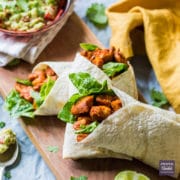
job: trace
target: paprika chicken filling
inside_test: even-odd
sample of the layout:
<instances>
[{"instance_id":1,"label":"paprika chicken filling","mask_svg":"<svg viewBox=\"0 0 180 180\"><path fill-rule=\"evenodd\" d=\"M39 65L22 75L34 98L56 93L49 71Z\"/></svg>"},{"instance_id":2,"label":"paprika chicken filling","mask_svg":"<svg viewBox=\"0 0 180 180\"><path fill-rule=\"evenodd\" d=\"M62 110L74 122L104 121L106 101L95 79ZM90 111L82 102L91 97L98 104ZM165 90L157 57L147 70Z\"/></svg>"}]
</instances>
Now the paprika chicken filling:
<instances>
[{"instance_id":1,"label":"paprika chicken filling","mask_svg":"<svg viewBox=\"0 0 180 180\"><path fill-rule=\"evenodd\" d=\"M88 50L91 48L85 48L85 50L81 52L81 55L87 58L90 62L94 64L101 69L111 78L112 78L122 73L128 69L128 65L127 60L120 51L119 49L115 49L115 47L113 47L109 49L102 49L96 46L92 49L94 50Z\"/></svg>"},{"instance_id":2,"label":"paprika chicken filling","mask_svg":"<svg viewBox=\"0 0 180 180\"><path fill-rule=\"evenodd\" d=\"M41 106L54 84L58 77L56 73L48 66L44 69L36 70L30 74L29 73L28 79L17 79L15 85L15 90L14 90L7 96L5 101L5 105L7 109L13 116L17 116L17 117L21 116L30 117L34 117L33 113L37 108Z\"/></svg>"},{"instance_id":3,"label":"paprika chicken filling","mask_svg":"<svg viewBox=\"0 0 180 180\"><path fill-rule=\"evenodd\" d=\"M79 100L73 105L71 109L71 113L76 117L76 121L74 122L73 127L77 136L77 140L78 142L82 140L90 134L92 129L94 128L105 119L114 112L121 108L122 106L121 100L115 95L101 94L103 95L91 95L84 97Z\"/></svg>"}]
</instances>

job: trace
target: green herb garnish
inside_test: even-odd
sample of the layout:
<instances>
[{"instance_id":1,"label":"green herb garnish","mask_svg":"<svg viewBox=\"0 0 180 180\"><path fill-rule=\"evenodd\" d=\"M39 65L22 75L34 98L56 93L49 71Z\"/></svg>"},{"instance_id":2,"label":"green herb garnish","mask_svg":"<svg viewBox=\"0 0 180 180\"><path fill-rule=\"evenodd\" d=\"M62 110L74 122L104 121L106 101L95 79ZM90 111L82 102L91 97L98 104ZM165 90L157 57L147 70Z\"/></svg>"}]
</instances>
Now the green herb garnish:
<instances>
[{"instance_id":1,"label":"green herb garnish","mask_svg":"<svg viewBox=\"0 0 180 180\"><path fill-rule=\"evenodd\" d=\"M88 51L93 51L98 48L99 48L99 47L93 44L85 43L80 43L80 47L85 50Z\"/></svg>"},{"instance_id":2,"label":"green herb garnish","mask_svg":"<svg viewBox=\"0 0 180 180\"><path fill-rule=\"evenodd\" d=\"M59 151L59 147L55 146L48 146L47 149L49 152L57 153Z\"/></svg>"},{"instance_id":3,"label":"green herb garnish","mask_svg":"<svg viewBox=\"0 0 180 180\"><path fill-rule=\"evenodd\" d=\"M0 128L6 127L4 126L6 125L5 122L1 121L0 124Z\"/></svg>"},{"instance_id":4,"label":"green herb garnish","mask_svg":"<svg viewBox=\"0 0 180 180\"><path fill-rule=\"evenodd\" d=\"M163 93L158 91L153 88L151 91L151 94L150 94L153 101L152 105L157 107L161 107L165 105L168 105L169 103L166 97Z\"/></svg>"},{"instance_id":5,"label":"green herb garnish","mask_svg":"<svg viewBox=\"0 0 180 180\"><path fill-rule=\"evenodd\" d=\"M14 59L6 65L9 67L15 66L19 64L20 64L21 60L16 58Z\"/></svg>"},{"instance_id":6,"label":"green herb garnish","mask_svg":"<svg viewBox=\"0 0 180 180\"><path fill-rule=\"evenodd\" d=\"M94 3L87 9L86 14L87 18L95 25L106 25L108 20L107 21L107 16L105 14L105 6L102 4L98 3Z\"/></svg>"},{"instance_id":7,"label":"green herb garnish","mask_svg":"<svg viewBox=\"0 0 180 180\"><path fill-rule=\"evenodd\" d=\"M110 77L114 77L114 76L123 72L127 70L128 69L128 65L124 63L110 62L105 64L104 64L102 68L103 71Z\"/></svg>"},{"instance_id":8,"label":"green herb garnish","mask_svg":"<svg viewBox=\"0 0 180 180\"><path fill-rule=\"evenodd\" d=\"M6 171L4 174L4 175L7 179L11 179L12 176L11 175L10 171Z\"/></svg>"},{"instance_id":9,"label":"green herb garnish","mask_svg":"<svg viewBox=\"0 0 180 180\"><path fill-rule=\"evenodd\" d=\"M88 177L84 176L76 177L71 176L70 180L88 180Z\"/></svg>"}]
</instances>

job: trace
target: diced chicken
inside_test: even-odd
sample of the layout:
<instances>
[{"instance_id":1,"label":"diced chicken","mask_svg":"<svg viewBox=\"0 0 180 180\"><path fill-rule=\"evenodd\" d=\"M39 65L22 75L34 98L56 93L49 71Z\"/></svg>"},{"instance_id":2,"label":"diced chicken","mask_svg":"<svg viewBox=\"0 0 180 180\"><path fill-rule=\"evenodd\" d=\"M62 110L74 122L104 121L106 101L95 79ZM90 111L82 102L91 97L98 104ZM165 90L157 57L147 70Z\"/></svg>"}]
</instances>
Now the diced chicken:
<instances>
[{"instance_id":1,"label":"diced chicken","mask_svg":"<svg viewBox=\"0 0 180 180\"><path fill-rule=\"evenodd\" d=\"M111 113L111 108L110 108L106 106L92 106L91 110L90 111L90 118L91 116L92 120L97 121L101 121L107 118Z\"/></svg>"},{"instance_id":2,"label":"diced chicken","mask_svg":"<svg viewBox=\"0 0 180 180\"><path fill-rule=\"evenodd\" d=\"M86 138L88 135L89 134L78 134L77 137L77 142L79 142Z\"/></svg>"},{"instance_id":3,"label":"diced chicken","mask_svg":"<svg viewBox=\"0 0 180 180\"><path fill-rule=\"evenodd\" d=\"M57 74L49 67L48 66L45 70L46 77L47 76L53 76Z\"/></svg>"},{"instance_id":4,"label":"diced chicken","mask_svg":"<svg viewBox=\"0 0 180 180\"><path fill-rule=\"evenodd\" d=\"M45 71L41 70L38 70L34 72L29 75L28 78L31 82L32 80L33 89L36 90L40 90L40 88L46 79L46 76Z\"/></svg>"},{"instance_id":5,"label":"diced chicken","mask_svg":"<svg viewBox=\"0 0 180 180\"><path fill-rule=\"evenodd\" d=\"M99 95L96 97L96 101L98 105L104 105L110 107L111 107L111 101L115 100L117 97L118 96L106 95Z\"/></svg>"},{"instance_id":6,"label":"diced chicken","mask_svg":"<svg viewBox=\"0 0 180 180\"><path fill-rule=\"evenodd\" d=\"M92 96L87 96L82 98L72 106L71 111L71 112L73 115L77 115L81 114L88 113L93 104L94 98L94 96L90 95Z\"/></svg>"},{"instance_id":7,"label":"diced chicken","mask_svg":"<svg viewBox=\"0 0 180 180\"><path fill-rule=\"evenodd\" d=\"M127 61L120 51L119 49L116 51L114 51L114 57L116 62L123 63L127 64Z\"/></svg>"},{"instance_id":8,"label":"diced chicken","mask_svg":"<svg viewBox=\"0 0 180 180\"><path fill-rule=\"evenodd\" d=\"M33 98L31 97L30 92L32 89L32 87L31 86L27 86L19 83L16 83L15 86L16 91L19 92L20 96L27 100L27 101L32 102L33 102Z\"/></svg>"},{"instance_id":9,"label":"diced chicken","mask_svg":"<svg viewBox=\"0 0 180 180\"><path fill-rule=\"evenodd\" d=\"M87 125L91 122L91 118L87 116L81 116L79 117L78 117L77 121L73 124L73 128L76 130L79 130L82 124L83 125Z\"/></svg>"},{"instance_id":10,"label":"diced chicken","mask_svg":"<svg viewBox=\"0 0 180 180\"><path fill-rule=\"evenodd\" d=\"M120 99L117 99L111 102L111 106L114 112L115 111L116 111L122 107L122 103Z\"/></svg>"},{"instance_id":11,"label":"diced chicken","mask_svg":"<svg viewBox=\"0 0 180 180\"><path fill-rule=\"evenodd\" d=\"M98 57L93 57L95 58L91 60L91 62L100 68L102 68L102 67L104 64L104 60L102 58Z\"/></svg>"}]
</instances>

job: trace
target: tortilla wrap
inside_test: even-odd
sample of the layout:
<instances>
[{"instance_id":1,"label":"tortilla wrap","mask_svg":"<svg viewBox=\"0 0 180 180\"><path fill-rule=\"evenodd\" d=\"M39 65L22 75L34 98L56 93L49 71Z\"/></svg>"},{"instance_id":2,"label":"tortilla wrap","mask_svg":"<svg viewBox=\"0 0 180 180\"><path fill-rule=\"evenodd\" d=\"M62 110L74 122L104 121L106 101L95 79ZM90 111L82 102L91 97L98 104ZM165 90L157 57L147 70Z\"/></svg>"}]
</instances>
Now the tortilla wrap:
<instances>
[{"instance_id":1,"label":"tortilla wrap","mask_svg":"<svg viewBox=\"0 0 180 180\"><path fill-rule=\"evenodd\" d=\"M92 75L101 82L105 81L105 80L110 84L112 83L113 85L129 94L135 98L137 98L137 91L133 70L131 66L130 65L127 71L119 75L111 80L103 71L84 57L77 53L74 61L72 65L71 73L82 72L86 72ZM130 157L124 154L111 151L106 148L87 147L82 144L76 142L76 136L73 129L72 124L67 123L66 127L65 136L63 150L63 158L69 158L76 159L84 157L88 158L99 157L99 158L110 157L126 159L131 159ZM72 84L70 80L68 80L69 82L69 97L72 95L77 92L77 90Z\"/></svg>"},{"instance_id":2,"label":"tortilla wrap","mask_svg":"<svg viewBox=\"0 0 180 180\"><path fill-rule=\"evenodd\" d=\"M57 115L59 110L61 109L68 99L68 82L67 84L68 75L67 75L69 70L70 70L72 62L43 62L41 63L40 63L34 67L33 71L38 70L40 70L46 68L47 66L51 67L58 76L58 78L55 82L55 83L45 100L38 109L34 112L36 116L37 115Z\"/></svg>"},{"instance_id":3,"label":"tortilla wrap","mask_svg":"<svg viewBox=\"0 0 180 180\"><path fill-rule=\"evenodd\" d=\"M99 68L88 60L83 56L78 53L77 52L73 65L73 72L79 72L81 71L88 72L94 76L96 79L96 77L100 77L104 79L102 80L106 80L110 83L115 87L125 92L136 99L138 98L137 88L135 78L133 69L131 65L129 63L129 68L124 72L118 75L111 79Z\"/></svg>"},{"instance_id":4,"label":"tortilla wrap","mask_svg":"<svg viewBox=\"0 0 180 180\"><path fill-rule=\"evenodd\" d=\"M76 159L80 158L103 157L108 157L125 158L129 157L138 159L151 166L157 169L159 168L159 160L175 160L175 176L177 177L180 171L180 115L176 114L173 112L167 111L148 105L141 103L123 92L114 87L108 82L109 87L114 90L115 94L122 100L123 107L114 113L109 116L101 123L98 126L93 132L80 142L76 142L76 135L72 126L72 124L67 124L63 149L63 158L69 158ZM93 74L93 70L89 69L87 72L89 73L100 82L102 83L106 78L101 75ZM72 95L78 91L71 83L69 87L70 92L69 95ZM77 69L74 70L77 72Z\"/></svg>"}]
</instances>

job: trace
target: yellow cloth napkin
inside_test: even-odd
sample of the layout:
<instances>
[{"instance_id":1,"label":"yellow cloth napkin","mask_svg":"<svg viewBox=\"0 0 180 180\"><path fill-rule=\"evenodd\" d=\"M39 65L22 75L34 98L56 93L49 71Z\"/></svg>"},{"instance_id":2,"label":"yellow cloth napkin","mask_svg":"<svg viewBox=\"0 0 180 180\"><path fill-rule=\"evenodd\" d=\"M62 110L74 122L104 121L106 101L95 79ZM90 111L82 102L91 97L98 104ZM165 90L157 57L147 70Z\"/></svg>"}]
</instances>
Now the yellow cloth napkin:
<instances>
[{"instance_id":1,"label":"yellow cloth napkin","mask_svg":"<svg viewBox=\"0 0 180 180\"><path fill-rule=\"evenodd\" d=\"M173 107L177 113L180 113L180 0L122 0L124 1L119 1L108 8L106 12L108 17L110 26L112 29L112 36L110 44L121 49L122 53L128 58L138 53L138 54L143 52L143 38L145 45L146 53L152 65L155 72L157 78L162 88L164 93ZM143 36L143 31L138 27L143 26L144 30L144 39Z\"/></svg>"}]
</instances>

